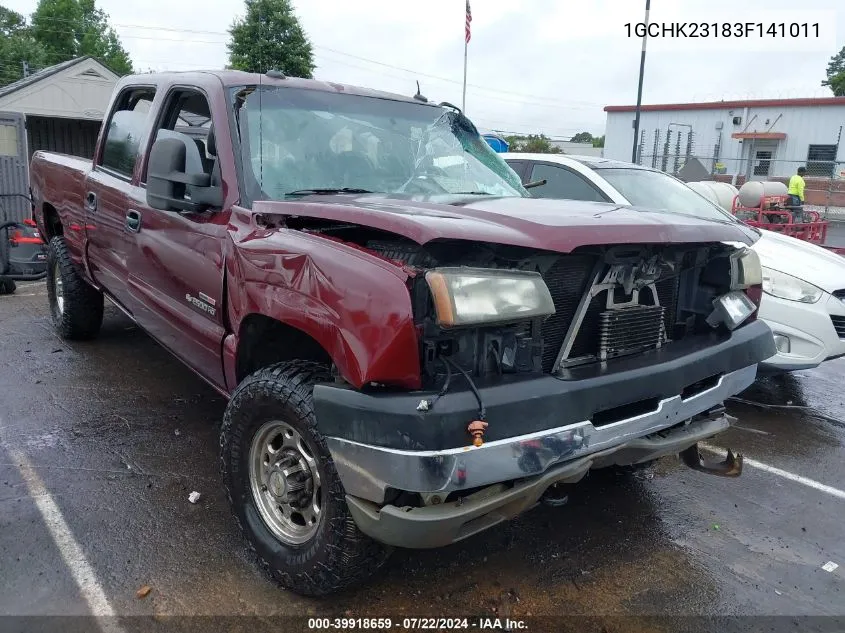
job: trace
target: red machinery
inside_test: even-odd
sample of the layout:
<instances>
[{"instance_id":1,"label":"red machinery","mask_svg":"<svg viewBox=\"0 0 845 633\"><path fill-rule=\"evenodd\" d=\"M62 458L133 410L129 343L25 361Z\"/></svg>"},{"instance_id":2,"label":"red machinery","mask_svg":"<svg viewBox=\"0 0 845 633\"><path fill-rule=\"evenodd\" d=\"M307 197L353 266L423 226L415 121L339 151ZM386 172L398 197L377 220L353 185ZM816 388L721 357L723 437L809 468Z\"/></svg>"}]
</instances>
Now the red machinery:
<instances>
[{"instance_id":1,"label":"red machinery","mask_svg":"<svg viewBox=\"0 0 845 633\"><path fill-rule=\"evenodd\" d=\"M828 222L820 218L819 214L814 211L804 211L802 221L795 223L793 213L789 205L787 195L779 195L761 196L759 206L753 207L743 206L740 201L740 195L733 197L731 213L738 219L751 226L771 231L777 232L827 248L841 255L845 255L845 248L826 246Z\"/></svg>"}]
</instances>

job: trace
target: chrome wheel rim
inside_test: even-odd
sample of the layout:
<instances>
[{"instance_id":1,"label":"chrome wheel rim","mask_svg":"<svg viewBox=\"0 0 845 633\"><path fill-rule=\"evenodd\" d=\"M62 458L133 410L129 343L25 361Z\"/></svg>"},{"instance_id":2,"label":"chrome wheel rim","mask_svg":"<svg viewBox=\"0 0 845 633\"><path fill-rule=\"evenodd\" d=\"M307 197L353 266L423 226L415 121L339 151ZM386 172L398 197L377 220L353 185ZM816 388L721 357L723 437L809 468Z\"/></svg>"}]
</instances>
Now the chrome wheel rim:
<instances>
[{"instance_id":1,"label":"chrome wheel rim","mask_svg":"<svg viewBox=\"0 0 845 633\"><path fill-rule=\"evenodd\" d=\"M56 305L59 315L62 315L64 310L63 282L58 261L54 264L53 275L53 283Z\"/></svg>"},{"instance_id":2,"label":"chrome wheel rim","mask_svg":"<svg viewBox=\"0 0 845 633\"><path fill-rule=\"evenodd\" d=\"M282 421L271 421L264 424L254 436L250 451L249 462L250 485L255 503L264 522L277 539L290 544L301 544L309 540L319 528L322 513L321 480L314 453L296 429Z\"/></svg>"}]
</instances>

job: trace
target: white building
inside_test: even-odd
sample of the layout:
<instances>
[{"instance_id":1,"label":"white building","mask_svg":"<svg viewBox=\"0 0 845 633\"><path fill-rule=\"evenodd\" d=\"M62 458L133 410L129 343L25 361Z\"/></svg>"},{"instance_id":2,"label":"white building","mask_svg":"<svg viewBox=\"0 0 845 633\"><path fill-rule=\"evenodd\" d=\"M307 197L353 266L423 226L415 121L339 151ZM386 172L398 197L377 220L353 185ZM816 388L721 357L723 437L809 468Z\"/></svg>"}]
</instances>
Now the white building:
<instances>
[{"instance_id":1,"label":"white building","mask_svg":"<svg viewBox=\"0 0 845 633\"><path fill-rule=\"evenodd\" d=\"M689 157L697 157L711 173L735 176L740 180L751 179L785 178L794 173L798 166L806 164L810 176L845 178L845 142L842 133L845 122L845 97L784 99L645 105L641 107L638 163L676 173ZM632 158L635 106L606 106L607 118L604 157L628 161Z\"/></svg>"},{"instance_id":2,"label":"white building","mask_svg":"<svg viewBox=\"0 0 845 633\"><path fill-rule=\"evenodd\" d=\"M118 76L102 64L90 57L80 57L44 69L18 81L0 88L0 193L28 193L28 163L33 153L40 149L92 158L101 122L104 117Z\"/></svg>"}]
</instances>

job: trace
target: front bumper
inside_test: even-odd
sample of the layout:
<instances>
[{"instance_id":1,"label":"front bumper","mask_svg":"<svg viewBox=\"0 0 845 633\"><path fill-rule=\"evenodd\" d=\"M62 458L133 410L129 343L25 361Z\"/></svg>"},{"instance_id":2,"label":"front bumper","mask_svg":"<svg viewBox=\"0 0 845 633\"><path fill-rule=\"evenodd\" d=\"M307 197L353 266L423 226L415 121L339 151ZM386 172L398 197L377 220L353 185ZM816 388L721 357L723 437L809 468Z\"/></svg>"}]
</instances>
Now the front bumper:
<instances>
[{"instance_id":1,"label":"front bumper","mask_svg":"<svg viewBox=\"0 0 845 633\"><path fill-rule=\"evenodd\" d=\"M560 377L546 375L525 380L504 380L481 387L489 424L482 447L472 447L465 427L477 416L477 402L470 392L451 392L427 412L416 411L419 401L436 395L428 392L370 394L331 385L318 385L314 391L315 412L347 494L379 504L384 503L388 490L440 494L444 499L449 493L540 475L555 465L615 447L674 426L712 408L749 386L756 377L756 363L775 352L770 328L758 321L734 331L729 338L679 341L655 351L609 363L577 368ZM659 456L622 460L618 454L619 463L634 463Z\"/></svg>"},{"instance_id":2,"label":"front bumper","mask_svg":"<svg viewBox=\"0 0 845 633\"><path fill-rule=\"evenodd\" d=\"M590 421L580 421L540 432L489 442L480 447L466 446L440 451L412 451L372 446L334 437L327 440L336 467L347 494L378 503L383 503L387 489L426 493L438 493L444 499L450 492L475 488L539 475L560 462L573 460L610 449L616 454L614 463L625 465L655 459L672 452L644 452L639 449L626 453L627 444L642 437L667 429L719 405L726 399L750 386L756 377L756 365L722 375L713 386L688 398L677 395L660 401L654 410L597 427Z\"/></svg>"},{"instance_id":3,"label":"front bumper","mask_svg":"<svg viewBox=\"0 0 845 633\"><path fill-rule=\"evenodd\" d=\"M354 520L362 532L380 542L398 547L419 548L432 548L444 546L464 539L511 518L534 506L546 490L553 484L578 482L590 469L609 466L619 462L629 463L645 461L663 455L680 453L700 441L713 436L729 427L729 418L720 414L714 418L700 419L660 435L634 439L552 467L541 475L520 480L509 486L503 484L491 486L458 500L416 508L389 505L382 507L371 501L347 495L347 502Z\"/></svg>"},{"instance_id":4,"label":"front bumper","mask_svg":"<svg viewBox=\"0 0 845 633\"><path fill-rule=\"evenodd\" d=\"M830 316L845 318L845 303L833 296L826 293L815 305L786 300L765 294L761 303L759 317L769 325L774 335L789 338L789 352L779 351L774 355L760 364L761 371L781 372L812 368L829 359L845 355L845 338L839 338Z\"/></svg>"}]
</instances>

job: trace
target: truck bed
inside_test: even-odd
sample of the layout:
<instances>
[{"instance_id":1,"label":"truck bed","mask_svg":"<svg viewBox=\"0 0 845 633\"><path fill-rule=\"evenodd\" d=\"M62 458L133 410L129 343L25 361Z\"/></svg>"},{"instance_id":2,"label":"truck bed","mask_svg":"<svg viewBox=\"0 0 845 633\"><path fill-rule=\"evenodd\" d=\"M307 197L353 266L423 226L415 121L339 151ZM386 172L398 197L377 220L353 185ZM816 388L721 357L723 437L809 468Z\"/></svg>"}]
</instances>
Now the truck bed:
<instances>
[{"instance_id":1,"label":"truck bed","mask_svg":"<svg viewBox=\"0 0 845 633\"><path fill-rule=\"evenodd\" d=\"M45 240L49 240L59 232L57 221L61 218L63 227L62 231L66 240L71 256L76 263L81 264L85 238L85 180L91 168L91 160L63 154L39 151L34 154L30 169L30 186L35 208L34 217Z\"/></svg>"}]
</instances>

